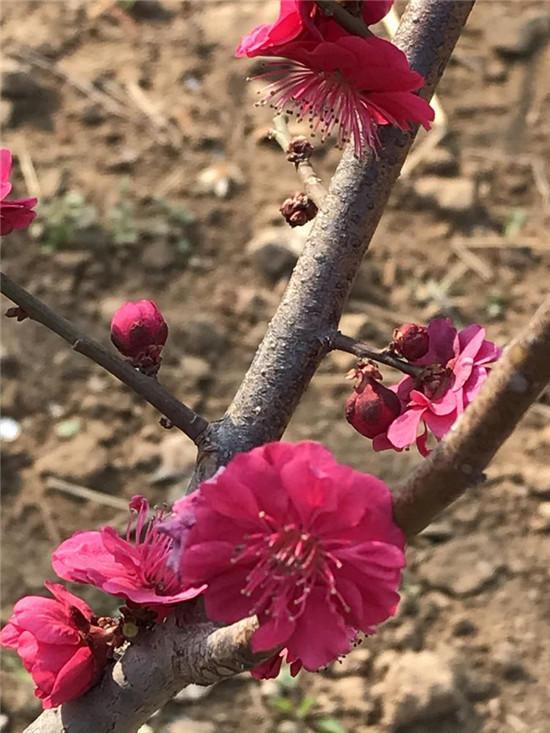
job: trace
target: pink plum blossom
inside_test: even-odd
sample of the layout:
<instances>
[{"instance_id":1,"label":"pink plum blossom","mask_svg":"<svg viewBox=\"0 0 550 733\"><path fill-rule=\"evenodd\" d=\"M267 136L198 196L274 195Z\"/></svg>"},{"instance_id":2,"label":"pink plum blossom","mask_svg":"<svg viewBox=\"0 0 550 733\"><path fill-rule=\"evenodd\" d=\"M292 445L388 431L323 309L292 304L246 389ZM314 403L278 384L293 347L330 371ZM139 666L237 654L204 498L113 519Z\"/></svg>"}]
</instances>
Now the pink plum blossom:
<instances>
[{"instance_id":1,"label":"pink plum blossom","mask_svg":"<svg viewBox=\"0 0 550 733\"><path fill-rule=\"evenodd\" d=\"M365 38L348 35L339 35L335 39L307 43L293 42L284 47L283 59L271 62L259 77L270 82L262 94L262 103L268 103L279 113L295 110L299 118L308 118L314 132L319 131L323 140L334 132L339 146L353 139L355 153L359 158L367 145L374 149L379 146L378 126L391 125L407 131L415 122L429 129L435 114L429 104L415 93L424 85L424 77L410 68L404 53L390 42L376 37Z\"/></svg>"},{"instance_id":2,"label":"pink plum blossom","mask_svg":"<svg viewBox=\"0 0 550 733\"><path fill-rule=\"evenodd\" d=\"M131 514L125 538L121 538L112 527L105 527L99 531L78 532L61 544L52 554L52 565L56 573L66 580L94 585L109 594L122 597L135 604L147 607L158 612L159 618L168 611L170 606L194 598L202 592L204 588L183 585L170 563L175 541L160 528L167 513L160 508L150 519L148 501L140 496L134 496L130 503ZM135 527L131 516L135 515Z\"/></svg>"},{"instance_id":3,"label":"pink plum blossom","mask_svg":"<svg viewBox=\"0 0 550 733\"><path fill-rule=\"evenodd\" d=\"M404 377L394 389L402 404L402 412L389 426L385 435L377 436L373 442L373 450L395 449L400 450L416 443L421 455L428 455L427 439L430 432L438 441L445 435L477 394L490 372L490 365L500 357L501 349L485 337L485 328L475 323L458 332L449 319L435 319L428 326L429 345L426 355L410 362L426 368L419 378Z\"/></svg>"},{"instance_id":4,"label":"pink plum blossom","mask_svg":"<svg viewBox=\"0 0 550 733\"><path fill-rule=\"evenodd\" d=\"M12 154L8 149L2 148L0 151L0 235L4 236L16 229L23 229L29 226L36 216L36 212L32 210L37 203L37 198L31 198L6 200L6 198L12 190L12 186L9 181L12 165Z\"/></svg>"},{"instance_id":5,"label":"pink plum blossom","mask_svg":"<svg viewBox=\"0 0 550 733\"><path fill-rule=\"evenodd\" d=\"M313 0L281 0L279 16L275 22L258 26L242 39L236 51L236 57L275 56L286 56L285 47L292 42L317 42L340 35L349 35L341 26L322 11ZM381 20L390 10L394 0L365 0L361 5L363 21L368 25L374 24Z\"/></svg>"},{"instance_id":6,"label":"pink plum blossom","mask_svg":"<svg viewBox=\"0 0 550 733\"><path fill-rule=\"evenodd\" d=\"M228 466L200 485L195 524L191 530L179 566L186 586L208 585L204 596L207 615L214 621L228 624L256 613L260 624L252 639L253 652L283 649L295 672L301 667L315 671L347 652L359 632L372 633L377 625L394 614L399 600L398 589L404 558L404 536L394 523L390 490L381 480L337 463L331 453L318 443L272 443L235 456ZM255 672L262 677L276 674L280 661L279 652Z\"/></svg>"},{"instance_id":7,"label":"pink plum blossom","mask_svg":"<svg viewBox=\"0 0 550 733\"><path fill-rule=\"evenodd\" d=\"M88 605L82 600L69 592L60 584L45 582L46 587L54 597L26 596L16 603L11 617L0 633L0 645L17 650L26 669L31 675L36 686L35 694L41 701L44 708L51 708L78 697L86 691L97 681L111 654L115 639L116 625L111 619L97 619Z\"/></svg>"}]
</instances>

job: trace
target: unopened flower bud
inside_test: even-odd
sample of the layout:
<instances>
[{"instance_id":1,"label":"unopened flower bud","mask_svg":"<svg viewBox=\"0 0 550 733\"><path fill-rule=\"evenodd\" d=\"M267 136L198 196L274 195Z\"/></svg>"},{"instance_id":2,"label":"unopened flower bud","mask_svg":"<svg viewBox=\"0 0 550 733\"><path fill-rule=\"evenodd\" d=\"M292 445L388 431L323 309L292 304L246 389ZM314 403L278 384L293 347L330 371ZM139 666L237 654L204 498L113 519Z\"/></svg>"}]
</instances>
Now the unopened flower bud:
<instances>
[{"instance_id":1,"label":"unopened flower bud","mask_svg":"<svg viewBox=\"0 0 550 733\"><path fill-rule=\"evenodd\" d=\"M161 312L152 300L141 300L134 302L127 302L116 311L111 322L111 339L113 343L120 352L131 359L132 363L146 373L155 374L159 367L161 359L160 355L168 335L168 326Z\"/></svg>"},{"instance_id":2,"label":"unopened flower bud","mask_svg":"<svg viewBox=\"0 0 550 733\"><path fill-rule=\"evenodd\" d=\"M280 208L280 212L291 227L302 226L315 217L317 213L318 209L315 203L304 193L297 193L285 200Z\"/></svg>"},{"instance_id":3,"label":"unopened flower bud","mask_svg":"<svg viewBox=\"0 0 550 733\"><path fill-rule=\"evenodd\" d=\"M345 411L346 419L360 434L372 439L378 435L386 432L390 425L401 413L401 402L395 393L370 376L365 376L360 384L346 401Z\"/></svg>"},{"instance_id":4,"label":"unopened flower bud","mask_svg":"<svg viewBox=\"0 0 550 733\"><path fill-rule=\"evenodd\" d=\"M407 323L394 330L391 346L392 350L409 360L413 361L422 357L428 352L429 344L429 339L427 327L411 323Z\"/></svg>"},{"instance_id":5,"label":"unopened flower bud","mask_svg":"<svg viewBox=\"0 0 550 733\"><path fill-rule=\"evenodd\" d=\"M287 160L296 165L309 159L313 152L313 146L307 138L303 136L299 136L290 141L286 152Z\"/></svg>"}]
</instances>

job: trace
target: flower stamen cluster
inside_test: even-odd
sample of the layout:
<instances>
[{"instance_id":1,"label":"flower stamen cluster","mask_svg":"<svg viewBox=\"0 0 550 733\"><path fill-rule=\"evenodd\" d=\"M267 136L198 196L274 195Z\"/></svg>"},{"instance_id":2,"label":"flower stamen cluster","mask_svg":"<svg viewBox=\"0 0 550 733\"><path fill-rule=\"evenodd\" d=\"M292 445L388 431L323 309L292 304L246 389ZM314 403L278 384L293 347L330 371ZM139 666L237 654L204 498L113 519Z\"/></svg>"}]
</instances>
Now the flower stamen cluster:
<instances>
[{"instance_id":1,"label":"flower stamen cluster","mask_svg":"<svg viewBox=\"0 0 550 733\"><path fill-rule=\"evenodd\" d=\"M380 146L379 126L391 125L407 131L415 122L428 129L434 117L433 111L427 102L415 94L424 84L424 78L410 68L405 55L393 44L376 36L362 37L350 34L312 2L305 0L283 0L279 19L273 24L258 27L241 40L236 56L260 56L276 57L258 77L270 82L262 95L261 104L270 104L278 113L297 114L299 120L308 119L313 133L320 133L322 141L334 134L339 147L353 140L355 153L359 158L368 146L376 150ZM362 3L363 18L367 24L376 22L388 12L392 1Z\"/></svg>"}]
</instances>

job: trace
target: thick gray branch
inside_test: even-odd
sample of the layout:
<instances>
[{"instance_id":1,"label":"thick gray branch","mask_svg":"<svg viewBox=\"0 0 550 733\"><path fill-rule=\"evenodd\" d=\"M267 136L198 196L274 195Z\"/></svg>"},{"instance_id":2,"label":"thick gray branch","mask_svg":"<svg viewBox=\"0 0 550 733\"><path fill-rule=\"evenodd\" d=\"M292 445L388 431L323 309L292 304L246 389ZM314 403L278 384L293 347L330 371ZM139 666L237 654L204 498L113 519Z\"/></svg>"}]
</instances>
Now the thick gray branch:
<instances>
[{"instance_id":1,"label":"thick gray branch","mask_svg":"<svg viewBox=\"0 0 550 733\"><path fill-rule=\"evenodd\" d=\"M299 401L329 346L324 334L336 329L361 262L380 219L392 188L416 133L404 133L392 127L381 130L383 146L378 158L369 153L361 160L356 159L351 148L347 148L331 182L329 191L289 283L287 290L250 367L224 419L213 427L212 441L219 446L219 455L201 463L199 477L210 474L214 462L224 463L233 454L281 437ZM426 77L426 85L420 94L429 99L441 76L472 7L474 0L410 0L394 42L407 53L412 66Z\"/></svg>"},{"instance_id":2,"label":"thick gray branch","mask_svg":"<svg viewBox=\"0 0 550 733\"><path fill-rule=\"evenodd\" d=\"M26 729L26 733L132 733L160 707L186 685L191 683L207 685L236 674L257 664L263 658L252 655L249 648L250 638L256 627L255 619L246 619L229 627L216 629L211 623L189 625L177 628L173 619L149 635L142 642L131 647L95 688L79 699L52 710L46 711Z\"/></svg>"}]
</instances>

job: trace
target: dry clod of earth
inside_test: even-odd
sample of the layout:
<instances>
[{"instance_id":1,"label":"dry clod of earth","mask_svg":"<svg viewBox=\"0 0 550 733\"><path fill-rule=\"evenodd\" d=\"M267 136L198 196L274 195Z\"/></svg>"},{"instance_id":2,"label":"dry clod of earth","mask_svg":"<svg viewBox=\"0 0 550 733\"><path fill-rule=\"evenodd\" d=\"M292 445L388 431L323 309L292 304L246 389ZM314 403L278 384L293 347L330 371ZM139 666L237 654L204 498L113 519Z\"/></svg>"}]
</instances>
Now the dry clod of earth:
<instances>
[{"instance_id":1,"label":"dry clod of earth","mask_svg":"<svg viewBox=\"0 0 550 733\"><path fill-rule=\"evenodd\" d=\"M461 705L462 697L452 665L440 654L424 651L418 653L406 652L391 666L384 680L379 686L379 692L383 699L384 722L392 731L418 722L434 720L455 713Z\"/></svg>"},{"instance_id":2,"label":"dry clod of earth","mask_svg":"<svg viewBox=\"0 0 550 733\"><path fill-rule=\"evenodd\" d=\"M422 563L419 569L421 578L431 587L447 592L454 596L462 597L478 593L490 583L496 579L504 564L497 555L479 554L480 538L472 537L465 541L452 540L440 546L435 547L427 560Z\"/></svg>"}]
</instances>

